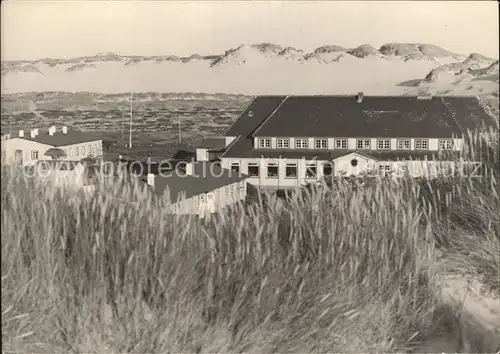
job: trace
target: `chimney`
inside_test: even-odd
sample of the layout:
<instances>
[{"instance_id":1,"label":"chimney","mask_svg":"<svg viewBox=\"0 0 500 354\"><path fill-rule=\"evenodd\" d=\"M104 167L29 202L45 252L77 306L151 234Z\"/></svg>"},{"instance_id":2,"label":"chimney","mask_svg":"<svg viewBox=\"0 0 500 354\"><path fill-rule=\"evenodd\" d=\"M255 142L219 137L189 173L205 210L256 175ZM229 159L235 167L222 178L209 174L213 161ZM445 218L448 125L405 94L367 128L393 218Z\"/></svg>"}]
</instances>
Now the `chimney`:
<instances>
[{"instance_id":1,"label":"chimney","mask_svg":"<svg viewBox=\"0 0 500 354\"><path fill-rule=\"evenodd\" d=\"M185 174L189 176L193 175L193 164L191 163L186 163L185 168Z\"/></svg>"},{"instance_id":2,"label":"chimney","mask_svg":"<svg viewBox=\"0 0 500 354\"><path fill-rule=\"evenodd\" d=\"M63 134L67 134L67 126L63 126L62 128L62 132Z\"/></svg>"},{"instance_id":3,"label":"chimney","mask_svg":"<svg viewBox=\"0 0 500 354\"><path fill-rule=\"evenodd\" d=\"M155 179L155 175L151 173L148 173L147 178L147 184L151 186L154 186Z\"/></svg>"},{"instance_id":4,"label":"chimney","mask_svg":"<svg viewBox=\"0 0 500 354\"><path fill-rule=\"evenodd\" d=\"M24 137L24 130L19 130L19 137Z\"/></svg>"},{"instance_id":5,"label":"chimney","mask_svg":"<svg viewBox=\"0 0 500 354\"><path fill-rule=\"evenodd\" d=\"M356 95L357 99L357 102L360 103L362 102L364 94L363 96L363 92L358 92L357 97Z\"/></svg>"},{"instance_id":6,"label":"chimney","mask_svg":"<svg viewBox=\"0 0 500 354\"><path fill-rule=\"evenodd\" d=\"M36 136L35 130L34 129L30 131L30 136L31 138L35 138Z\"/></svg>"}]
</instances>

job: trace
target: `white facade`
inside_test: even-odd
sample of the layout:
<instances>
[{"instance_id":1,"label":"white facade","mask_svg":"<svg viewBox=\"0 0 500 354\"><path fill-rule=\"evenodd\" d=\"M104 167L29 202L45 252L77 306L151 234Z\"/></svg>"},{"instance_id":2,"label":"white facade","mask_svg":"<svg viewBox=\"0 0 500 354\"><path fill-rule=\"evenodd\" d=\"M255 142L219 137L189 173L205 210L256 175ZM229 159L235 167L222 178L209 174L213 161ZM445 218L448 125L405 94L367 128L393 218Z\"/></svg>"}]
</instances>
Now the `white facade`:
<instances>
[{"instance_id":1,"label":"white facade","mask_svg":"<svg viewBox=\"0 0 500 354\"><path fill-rule=\"evenodd\" d=\"M170 211L175 214L180 215L196 214L201 216L214 213L228 206L244 200L246 199L247 191L246 185L247 181L243 180L238 182L230 184L212 191L194 196L191 197L172 204Z\"/></svg>"},{"instance_id":2,"label":"white facade","mask_svg":"<svg viewBox=\"0 0 500 354\"><path fill-rule=\"evenodd\" d=\"M249 175L248 183L260 188L285 189L296 188L306 184L323 180L330 177L353 176L364 174L398 177L406 176L434 178L457 169L459 162L451 161L412 160L408 161L378 161L369 157L353 152L332 161L322 160L291 159L249 158L222 158L222 164L223 168L238 168L241 173ZM254 175L254 171L258 171L258 175Z\"/></svg>"},{"instance_id":3,"label":"white facade","mask_svg":"<svg viewBox=\"0 0 500 354\"><path fill-rule=\"evenodd\" d=\"M42 143L17 136L17 137L8 138L1 141L2 164L31 165L41 160L52 160L51 156L45 156L45 154L48 149L56 147L61 149L66 152L66 157L58 158L61 160L68 160L73 161L82 159L90 156L97 157L102 156L102 140L95 140L62 146L56 146Z\"/></svg>"}]
</instances>

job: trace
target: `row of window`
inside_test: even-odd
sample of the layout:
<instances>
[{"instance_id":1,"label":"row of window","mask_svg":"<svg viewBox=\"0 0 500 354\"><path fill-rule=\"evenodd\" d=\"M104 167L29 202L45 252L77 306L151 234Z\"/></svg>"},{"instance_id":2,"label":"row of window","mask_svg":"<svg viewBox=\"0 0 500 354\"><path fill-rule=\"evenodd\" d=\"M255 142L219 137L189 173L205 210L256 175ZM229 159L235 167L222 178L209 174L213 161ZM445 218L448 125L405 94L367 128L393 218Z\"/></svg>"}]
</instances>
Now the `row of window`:
<instances>
[{"instance_id":1,"label":"row of window","mask_svg":"<svg viewBox=\"0 0 500 354\"><path fill-rule=\"evenodd\" d=\"M278 178L279 172L279 165L276 163L268 163L265 169L266 173L265 176L268 178ZM297 163L287 163L285 167L285 178L298 178L297 170L298 168ZM317 174L317 164L313 162L314 163L306 163L306 167L305 178L316 178ZM248 175L251 177L259 177L260 173L259 163L248 163ZM328 176L332 174L333 168L330 163L327 162L322 164L323 171L323 175ZM232 170L238 173L240 172L240 168L239 163L235 162L230 165Z\"/></svg>"},{"instance_id":2,"label":"row of window","mask_svg":"<svg viewBox=\"0 0 500 354\"><path fill-rule=\"evenodd\" d=\"M264 170L266 178L278 178L279 174L279 167L277 163L268 163ZM313 162L314 163L306 163L305 179L315 179L317 176L317 164ZM288 163L285 167L285 178L297 178L298 176L297 170L298 168L296 163ZM248 175L251 177L259 177L260 173L259 163L248 163ZM378 166L381 175L389 175L391 171L391 164L381 163ZM333 166L327 162L322 164L323 176L331 176L333 171ZM231 164L231 169L239 173L239 163L236 162ZM350 162L353 166L357 166L357 159ZM402 167L406 169L406 166Z\"/></svg>"},{"instance_id":3,"label":"row of window","mask_svg":"<svg viewBox=\"0 0 500 354\"><path fill-rule=\"evenodd\" d=\"M74 156L85 156L86 150L88 154L96 155L101 152L101 146L100 144L90 145L90 144L86 146L75 147L75 148L64 149L68 157L72 157L74 152ZM38 160L39 158L39 151L37 150L32 150L31 153L31 160Z\"/></svg>"},{"instance_id":4,"label":"row of window","mask_svg":"<svg viewBox=\"0 0 500 354\"><path fill-rule=\"evenodd\" d=\"M371 139L357 139L356 144L356 148L360 150L369 150L371 147ZM429 150L429 139L415 139L415 150ZM377 139L377 150L387 150L391 149L391 139ZM397 149L402 150L411 150L411 139L397 139ZM439 139L439 150L451 150L453 147L453 139ZM279 138L275 140L277 149L290 149L290 139L284 138ZM328 139L314 139L314 149L328 149ZM295 139L295 149L308 149L308 139L304 138ZM335 139L335 149L348 149L348 139ZM260 138L258 141L258 148L271 148L271 138Z\"/></svg>"}]
</instances>

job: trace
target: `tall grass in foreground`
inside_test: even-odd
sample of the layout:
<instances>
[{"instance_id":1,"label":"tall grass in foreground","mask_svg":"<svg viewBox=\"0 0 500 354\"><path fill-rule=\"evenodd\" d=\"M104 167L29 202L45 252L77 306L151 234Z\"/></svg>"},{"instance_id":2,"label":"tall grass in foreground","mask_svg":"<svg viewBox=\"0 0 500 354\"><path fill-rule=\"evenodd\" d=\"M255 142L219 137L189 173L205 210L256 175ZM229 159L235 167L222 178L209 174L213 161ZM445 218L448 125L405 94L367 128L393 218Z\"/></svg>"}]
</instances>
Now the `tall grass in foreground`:
<instances>
[{"instance_id":1,"label":"tall grass in foreground","mask_svg":"<svg viewBox=\"0 0 500 354\"><path fill-rule=\"evenodd\" d=\"M498 244L498 186L493 171L487 177L467 180L445 179L423 184L410 179L353 190L346 184L339 184L334 192L320 191L286 201L270 198L267 205L238 206L206 220L165 215L165 209L139 190L115 184L88 199L71 197L63 191L43 187L14 173L4 173L2 177L2 346L4 350L86 352L358 352L406 350L436 335L451 317L456 324L447 329L452 332L461 325L442 301L437 290L439 278L434 245L454 254L467 253L460 265L464 269L484 274L493 288L499 268L493 253ZM481 152L487 164L498 165L498 154ZM132 202L123 203L115 197L128 194ZM482 142L481 135L470 140ZM491 349L477 346L476 351Z\"/></svg>"}]
</instances>

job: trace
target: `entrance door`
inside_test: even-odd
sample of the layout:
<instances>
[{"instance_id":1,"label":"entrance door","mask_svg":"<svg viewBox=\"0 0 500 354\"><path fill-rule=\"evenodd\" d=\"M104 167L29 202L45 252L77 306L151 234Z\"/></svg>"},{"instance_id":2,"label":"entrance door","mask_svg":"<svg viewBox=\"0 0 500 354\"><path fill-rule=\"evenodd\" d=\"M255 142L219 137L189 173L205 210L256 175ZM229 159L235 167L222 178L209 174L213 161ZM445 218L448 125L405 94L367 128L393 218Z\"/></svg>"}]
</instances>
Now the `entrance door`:
<instances>
[{"instance_id":1,"label":"entrance door","mask_svg":"<svg viewBox=\"0 0 500 354\"><path fill-rule=\"evenodd\" d=\"M15 163L19 165L22 165L23 163L23 151L21 150L15 150Z\"/></svg>"}]
</instances>

